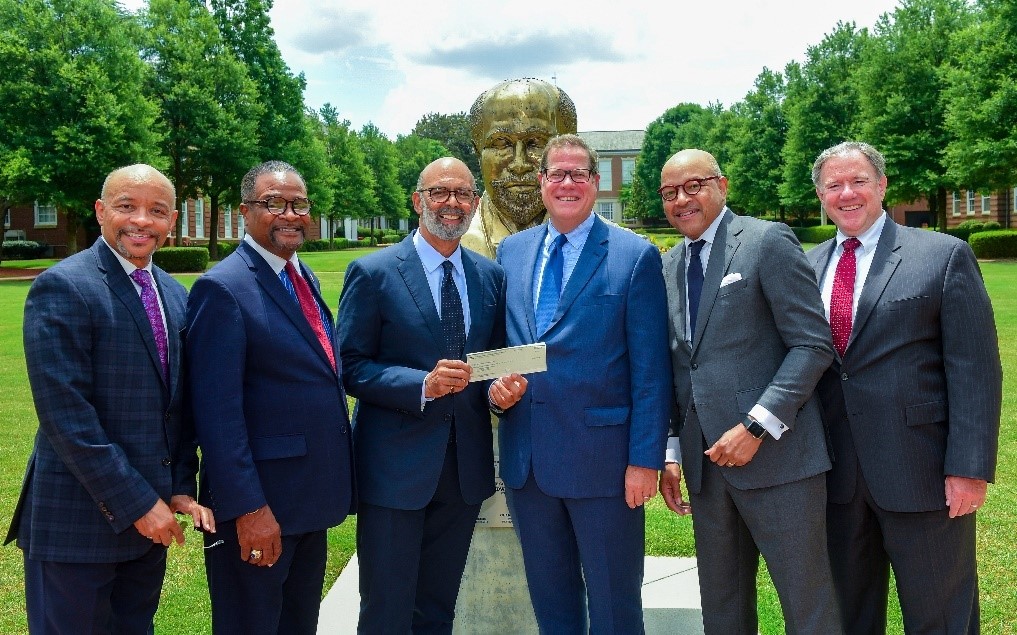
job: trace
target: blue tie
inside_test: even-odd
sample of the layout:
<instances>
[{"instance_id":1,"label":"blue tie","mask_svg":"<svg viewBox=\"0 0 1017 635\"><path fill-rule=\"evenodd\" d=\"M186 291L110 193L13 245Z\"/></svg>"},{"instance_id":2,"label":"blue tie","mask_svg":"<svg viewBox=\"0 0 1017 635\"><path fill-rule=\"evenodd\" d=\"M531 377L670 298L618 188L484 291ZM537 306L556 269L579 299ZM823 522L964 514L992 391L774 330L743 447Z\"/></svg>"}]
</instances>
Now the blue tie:
<instances>
[{"instance_id":1,"label":"blue tie","mask_svg":"<svg viewBox=\"0 0 1017 635\"><path fill-rule=\"evenodd\" d=\"M689 249L687 273L687 283L688 305L690 325L690 341L693 341L696 330L696 322L703 285L704 277L700 253L705 244L705 240L697 240L689 243Z\"/></svg>"},{"instance_id":2,"label":"blue tie","mask_svg":"<svg viewBox=\"0 0 1017 635\"><path fill-rule=\"evenodd\" d=\"M564 234L559 234L550 245L547 260L543 269L538 299L535 311L536 330L538 337L543 335L547 330L556 311L562 288L563 268L562 246L568 240Z\"/></svg>"},{"instance_id":3,"label":"blue tie","mask_svg":"<svg viewBox=\"0 0 1017 635\"><path fill-rule=\"evenodd\" d=\"M444 338L444 359L461 359L465 346L466 338L464 313L461 298L452 275L454 264L446 259L442 264L443 270L443 277L440 289L441 327Z\"/></svg>"}]
</instances>

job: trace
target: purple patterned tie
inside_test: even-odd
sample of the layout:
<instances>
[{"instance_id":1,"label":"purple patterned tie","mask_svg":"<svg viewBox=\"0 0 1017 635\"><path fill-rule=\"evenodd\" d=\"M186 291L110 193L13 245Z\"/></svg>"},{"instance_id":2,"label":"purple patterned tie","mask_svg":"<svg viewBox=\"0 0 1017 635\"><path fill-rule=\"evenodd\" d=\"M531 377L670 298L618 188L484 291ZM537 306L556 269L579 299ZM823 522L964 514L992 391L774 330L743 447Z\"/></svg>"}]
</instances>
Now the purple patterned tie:
<instances>
[{"instance_id":1,"label":"purple patterned tie","mask_svg":"<svg viewBox=\"0 0 1017 635\"><path fill-rule=\"evenodd\" d=\"M156 292L149 272L143 269L137 269L129 275L141 288L141 298L152 329L163 371L164 378L168 378L167 338Z\"/></svg>"}]
</instances>

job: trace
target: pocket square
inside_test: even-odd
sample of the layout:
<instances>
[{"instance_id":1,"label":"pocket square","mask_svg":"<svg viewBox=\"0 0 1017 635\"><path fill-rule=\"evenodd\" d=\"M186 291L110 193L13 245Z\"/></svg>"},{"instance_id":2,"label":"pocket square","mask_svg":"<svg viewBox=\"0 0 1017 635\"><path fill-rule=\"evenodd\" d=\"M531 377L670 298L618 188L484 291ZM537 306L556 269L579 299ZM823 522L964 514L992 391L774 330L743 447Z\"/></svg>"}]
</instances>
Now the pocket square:
<instances>
[{"instance_id":1,"label":"pocket square","mask_svg":"<svg viewBox=\"0 0 1017 635\"><path fill-rule=\"evenodd\" d=\"M734 272L736 273L731 273L725 276L720 283L720 288L738 281L742 279L741 273Z\"/></svg>"}]
</instances>

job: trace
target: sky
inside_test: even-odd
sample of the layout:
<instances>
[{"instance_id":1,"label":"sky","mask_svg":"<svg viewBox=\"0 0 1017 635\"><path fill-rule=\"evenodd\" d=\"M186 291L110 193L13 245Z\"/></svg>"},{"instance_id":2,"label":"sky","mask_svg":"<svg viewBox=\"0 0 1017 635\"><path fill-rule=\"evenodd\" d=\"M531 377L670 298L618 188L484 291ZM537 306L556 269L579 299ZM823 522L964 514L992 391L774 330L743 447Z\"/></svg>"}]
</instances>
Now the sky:
<instances>
[{"instance_id":1,"label":"sky","mask_svg":"<svg viewBox=\"0 0 1017 635\"><path fill-rule=\"evenodd\" d=\"M743 98L764 67L780 71L792 60L803 61L808 47L817 44L842 21L871 28L882 13L892 13L898 0L854 0L850 2L810 2L806 0L585 0L566 2L509 3L486 0L275 0L271 15L278 47L291 70L306 76L305 104L316 109L328 102L357 129L371 121L390 138L409 133L423 114L467 111L480 93L506 78L533 77L557 84L577 105L579 131L642 129L669 108L683 102L729 106ZM145 0L120 0L128 10L137 10Z\"/></svg>"}]
</instances>

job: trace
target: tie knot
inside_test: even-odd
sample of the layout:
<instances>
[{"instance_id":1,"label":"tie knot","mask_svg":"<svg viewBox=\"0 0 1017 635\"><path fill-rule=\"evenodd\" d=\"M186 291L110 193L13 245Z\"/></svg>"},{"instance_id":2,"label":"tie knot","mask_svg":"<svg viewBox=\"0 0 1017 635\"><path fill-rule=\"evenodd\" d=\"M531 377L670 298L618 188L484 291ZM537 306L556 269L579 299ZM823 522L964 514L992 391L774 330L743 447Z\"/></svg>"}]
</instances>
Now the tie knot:
<instances>
[{"instance_id":1,"label":"tie knot","mask_svg":"<svg viewBox=\"0 0 1017 635\"><path fill-rule=\"evenodd\" d=\"M860 246L861 246L861 242L855 237L850 237L843 241L842 244L843 249L848 252L852 252Z\"/></svg>"},{"instance_id":2,"label":"tie knot","mask_svg":"<svg viewBox=\"0 0 1017 635\"><path fill-rule=\"evenodd\" d=\"M442 266L445 276L451 276L454 270L454 266L452 262L448 260L442 261Z\"/></svg>"},{"instance_id":3,"label":"tie knot","mask_svg":"<svg viewBox=\"0 0 1017 635\"><path fill-rule=\"evenodd\" d=\"M552 241L551 250L552 251L556 249L560 251L567 240L566 235L562 233L555 237L556 238Z\"/></svg>"},{"instance_id":4,"label":"tie knot","mask_svg":"<svg viewBox=\"0 0 1017 635\"><path fill-rule=\"evenodd\" d=\"M141 269L137 269L131 273L130 276L137 284L143 288L146 288L151 285L151 277L148 271Z\"/></svg>"},{"instance_id":5,"label":"tie knot","mask_svg":"<svg viewBox=\"0 0 1017 635\"><path fill-rule=\"evenodd\" d=\"M705 244L705 240L697 240L690 243L689 247L691 256L698 257L701 251Z\"/></svg>"}]
</instances>

